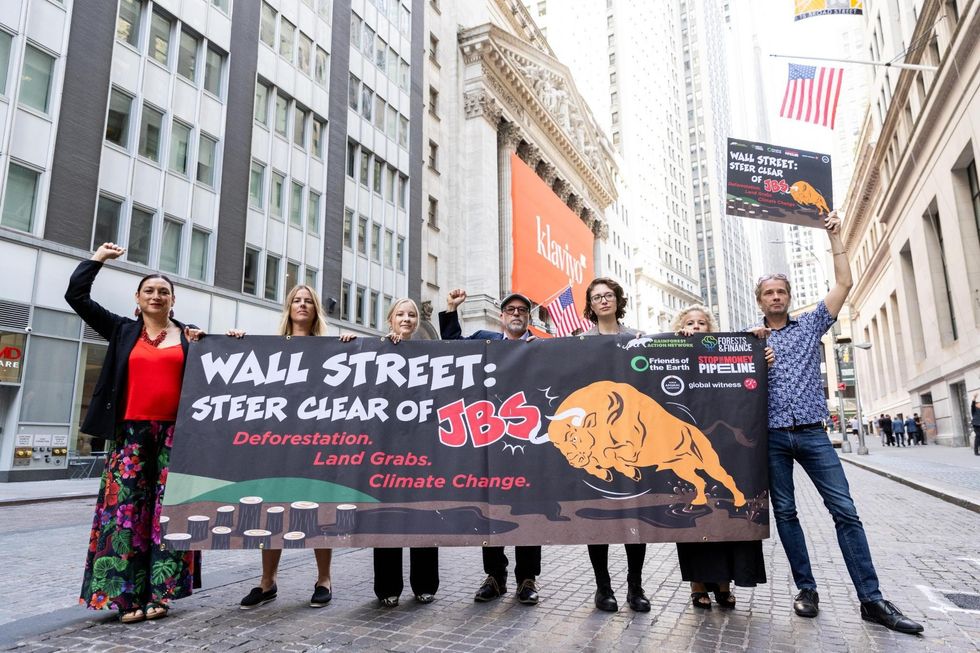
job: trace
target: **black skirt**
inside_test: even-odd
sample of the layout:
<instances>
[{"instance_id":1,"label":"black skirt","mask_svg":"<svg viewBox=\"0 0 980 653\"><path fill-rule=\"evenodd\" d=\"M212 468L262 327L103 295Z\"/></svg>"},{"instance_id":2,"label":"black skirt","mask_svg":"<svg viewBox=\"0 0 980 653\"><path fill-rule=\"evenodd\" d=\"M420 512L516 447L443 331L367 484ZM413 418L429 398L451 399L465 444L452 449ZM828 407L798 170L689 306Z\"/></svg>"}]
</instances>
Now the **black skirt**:
<instances>
[{"instance_id":1,"label":"black skirt","mask_svg":"<svg viewBox=\"0 0 980 653\"><path fill-rule=\"evenodd\" d=\"M752 587L767 581L762 542L758 540L748 541L677 543L678 560L684 581L706 583L714 585L732 582L737 586Z\"/></svg>"}]
</instances>

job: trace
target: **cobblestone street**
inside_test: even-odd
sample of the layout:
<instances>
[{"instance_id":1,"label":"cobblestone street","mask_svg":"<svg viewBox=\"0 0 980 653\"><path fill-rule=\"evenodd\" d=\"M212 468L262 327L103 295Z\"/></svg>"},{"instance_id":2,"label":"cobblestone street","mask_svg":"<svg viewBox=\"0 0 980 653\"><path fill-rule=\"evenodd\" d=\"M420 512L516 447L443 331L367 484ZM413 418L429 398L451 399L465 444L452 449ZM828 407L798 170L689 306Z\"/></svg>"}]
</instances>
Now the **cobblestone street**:
<instances>
[{"instance_id":1,"label":"cobblestone street","mask_svg":"<svg viewBox=\"0 0 980 653\"><path fill-rule=\"evenodd\" d=\"M594 610L592 573L584 547L547 547L544 551L540 606L528 607L516 603L512 578L507 596L490 604L474 604L471 596L483 577L478 549L443 549L440 557L442 584L434 605L416 605L406 588L399 608L380 609L373 595L370 550L337 550L334 560L334 601L322 611L307 608L314 570L311 552L286 552L280 573L278 600L251 612L240 611L237 603L257 581L259 562L256 552L205 552L204 589L175 604L169 619L130 626L119 625L111 613L94 613L75 606L92 500L72 500L0 508L0 544L4 552L6 585L14 589L0 609L0 648L21 651L91 650L136 651L364 650L371 651L637 650L654 651L974 651L980 646L980 549L976 541L980 518L974 513L858 468L847 466L852 489L868 532L885 596L926 628L923 637L901 635L861 620L856 599L838 549L832 521L806 477L798 477L800 511L808 536L821 597L821 614L812 621L793 616L791 606L795 590L778 539L765 542L771 582L753 589L737 588L738 606L732 613L695 611L680 580L674 545L650 545L643 575L654 608L649 614L635 614L625 607L625 557L620 546L610 548L610 565L621 610L612 615Z\"/></svg>"}]
</instances>

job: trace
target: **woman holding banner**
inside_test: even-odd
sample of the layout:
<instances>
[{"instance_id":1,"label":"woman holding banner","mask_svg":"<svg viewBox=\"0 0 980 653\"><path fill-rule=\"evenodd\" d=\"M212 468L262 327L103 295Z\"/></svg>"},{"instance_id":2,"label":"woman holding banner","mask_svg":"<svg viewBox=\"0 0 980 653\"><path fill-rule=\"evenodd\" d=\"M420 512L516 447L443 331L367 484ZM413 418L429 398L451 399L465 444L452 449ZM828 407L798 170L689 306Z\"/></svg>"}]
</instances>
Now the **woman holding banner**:
<instances>
[{"instance_id":1,"label":"woman holding banner","mask_svg":"<svg viewBox=\"0 0 980 653\"><path fill-rule=\"evenodd\" d=\"M319 298L313 288L304 284L293 286L287 295L278 331L279 336L326 336L326 321ZM259 586L253 588L240 602L240 609L245 610L256 608L277 598L277 572L282 553L282 549L263 549L261 554L262 564L262 574ZM317 576L309 605L314 608L323 608L332 600L331 568L332 548L315 548L314 552L317 568ZM348 340L354 336L342 336L342 340Z\"/></svg>"},{"instance_id":2,"label":"woman holding banner","mask_svg":"<svg viewBox=\"0 0 980 653\"><path fill-rule=\"evenodd\" d=\"M404 584L402 566L402 548L374 548L374 591L383 607L397 607ZM410 584L416 601L423 604L432 603L439 585L438 560L438 547L411 547L410 552ZM394 344L412 338L419 325L419 310L414 300L403 298L395 301L389 309L386 319L390 331L386 337Z\"/></svg>"},{"instance_id":3,"label":"woman holding banner","mask_svg":"<svg viewBox=\"0 0 980 653\"><path fill-rule=\"evenodd\" d=\"M94 516L79 603L94 609L118 609L123 624L166 617L171 600L188 596L200 583L200 555L189 551L170 551L161 549L160 516L188 344L204 333L173 318L175 297L173 282L161 274L149 274L139 282L135 295L135 320L114 314L91 298L91 288L104 263L124 255L125 249L113 243L102 243L90 260L81 262L72 275L64 298L74 311L109 343L104 363L81 430L110 442Z\"/></svg>"},{"instance_id":4,"label":"woman holding banner","mask_svg":"<svg viewBox=\"0 0 980 653\"><path fill-rule=\"evenodd\" d=\"M587 288L585 308L582 315L595 325L581 335L590 336L627 334L632 336L641 335L639 331L623 326L619 321L625 316L627 301L622 285L610 278L600 277L594 279ZM638 612L648 612L652 607L642 588L642 571L646 550L646 543L629 543L624 545L627 557L627 601L631 609ZM608 568L608 544L590 544L588 550L596 581L595 605L597 609L610 612L618 612L618 604L611 587L611 580Z\"/></svg>"},{"instance_id":5,"label":"woman holding banner","mask_svg":"<svg viewBox=\"0 0 980 653\"><path fill-rule=\"evenodd\" d=\"M734 609L737 600L731 591L731 582L744 587L751 587L767 582L762 542L758 540L747 541L677 543L677 552L683 580L691 582L691 601L695 608L710 610L712 604L708 591L713 592L720 609ZM673 323L674 332L679 335L688 336L698 333L708 333L716 331L715 322L708 308L698 305L692 305L679 312ZM767 364L772 365L775 357L772 348L765 349Z\"/></svg>"}]
</instances>

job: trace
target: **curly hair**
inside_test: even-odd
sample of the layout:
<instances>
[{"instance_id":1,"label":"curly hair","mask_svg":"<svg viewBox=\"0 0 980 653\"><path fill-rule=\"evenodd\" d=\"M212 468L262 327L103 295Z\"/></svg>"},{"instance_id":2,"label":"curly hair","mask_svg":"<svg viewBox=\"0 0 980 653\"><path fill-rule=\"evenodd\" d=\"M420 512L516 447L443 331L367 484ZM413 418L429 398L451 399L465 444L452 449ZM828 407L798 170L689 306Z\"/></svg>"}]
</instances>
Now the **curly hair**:
<instances>
[{"instance_id":1,"label":"curly hair","mask_svg":"<svg viewBox=\"0 0 980 653\"><path fill-rule=\"evenodd\" d=\"M613 279L606 277L596 277L587 287L585 299L585 307L583 311L584 318L597 325L598 321L598 317L591 307L591 298L593 289L598 285L606 285L613 291L616 297L616 320L622 320L626 314L626 308L628 301L621 285Z\"/></svg>"},{"instance_id":2,"label":"curly hair","mask_svg":"<svg viewBox=\"0 0 980 653\"><path fill-rule=\"evenodd\" d=\"M705 306L698 304L692 304L680 311L675 317L672 324L672 329L676 334L683 326L683 324L689 314L693 312L701 312L706 316L707 320L708 332L713 332L717 331L717 324L711 311Z\"/></svg>"}]
</instances>

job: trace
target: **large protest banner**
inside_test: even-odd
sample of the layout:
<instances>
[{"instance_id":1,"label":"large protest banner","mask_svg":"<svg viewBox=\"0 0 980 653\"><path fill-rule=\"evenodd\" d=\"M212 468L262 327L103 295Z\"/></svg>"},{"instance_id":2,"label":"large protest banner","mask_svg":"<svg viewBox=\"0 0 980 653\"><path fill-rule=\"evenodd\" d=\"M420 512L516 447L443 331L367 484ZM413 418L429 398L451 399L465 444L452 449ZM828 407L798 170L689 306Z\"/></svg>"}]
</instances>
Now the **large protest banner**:
<instances>
[{"instance_id":1,"label":"large protest banner","mask_svg":"<svg viewBox=\"0 0 980 653\"><path fill-rule=\"evenodd\" d=\"M833 188L831 156L823 154L773 145L728 138L728 159L726 212L729 216L754 218L823 229L823 220L833 209Z\"/></svg>"},{"instance_id":2,"label":"large protest banner","mask_svg":"<svg viewBox=\"0 0 980 653\"><path fill-rule=\"evenodd\" d=\"M746 540L768 538L766 438L767 373L760 341L742 333L679 337L586 337L533 341L389 341L361 338L345 344L334 338L209 337L190 347L161 521L166 545L175 548L286 548L345 546L396 546Z\"/></svg>"}]
</instances>

